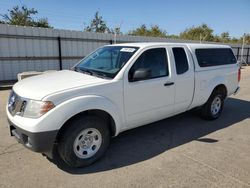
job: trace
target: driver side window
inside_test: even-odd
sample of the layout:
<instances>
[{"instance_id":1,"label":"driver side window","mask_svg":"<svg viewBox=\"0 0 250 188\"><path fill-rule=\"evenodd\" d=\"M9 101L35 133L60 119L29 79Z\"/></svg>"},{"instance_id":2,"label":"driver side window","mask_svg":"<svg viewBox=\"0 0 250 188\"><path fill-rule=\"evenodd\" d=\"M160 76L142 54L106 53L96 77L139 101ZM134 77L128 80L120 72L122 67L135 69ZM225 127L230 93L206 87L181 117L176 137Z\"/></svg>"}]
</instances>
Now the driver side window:
<instances>
[{"instance_id":1,"label":"driver side window","mask_svg":"<svg viewBox=\"0 0 250 188\"><path fill-rule=\"evenodd\" d=\"M129 80L133 80L133 76L136 70L143 69L149 69L150 71L150 77L147 79L150 79L162 77L167 76L169 75L166 50L165 48L153 48L155 49L151 49L147 50L141 54L134 64L131 68L129 72Z\"/></svg>"}]
</instances>

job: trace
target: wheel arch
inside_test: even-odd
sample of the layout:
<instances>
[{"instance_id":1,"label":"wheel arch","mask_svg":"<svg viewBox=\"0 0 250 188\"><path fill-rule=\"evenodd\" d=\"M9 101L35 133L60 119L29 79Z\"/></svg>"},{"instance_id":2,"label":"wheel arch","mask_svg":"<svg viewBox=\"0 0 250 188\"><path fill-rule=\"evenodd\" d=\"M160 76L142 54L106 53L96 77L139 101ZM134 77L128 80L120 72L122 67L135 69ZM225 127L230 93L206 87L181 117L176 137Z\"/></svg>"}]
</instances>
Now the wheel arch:
<instances>
[{"instance_id":1,"label":"wheel arch","mask_svg":"<svg viewBox=\"0 0 250 188\"><path fill-rule=\"evenodd\" d=\"M220 84L215 87L214 88L211 93L210 95L210 97L212 93L217 90L222 92L223 94L223 98L225 99L226 98L228 93L227 88L225 84Z\"/></svg>"},{"instance_id":2,"label":"wheel arch","mask_svg":"<svg viewBox=\"0 0 250 188\"><path fill-rule=\"evenodd\" d=\"M222 111L224 102L224 100L227 96L227 89L225 85L224 84L220 84L216 86L215 86L211 93L206 102L201 108L201 117L204 119L208 120L212 120L217 119L220 115ZM222 100L221 98L220 103L219 110L218 108L215 112L215 115L212 108L214 108L213 105L215 98L216 96L217 98L217 94L222 94ZM217 108L216 106L215 108Z\"/></svg>"},{"instance_id":3,"label":"wheel arch","mask_svg":"<svg viewBox=\"0 0 250 188\"><path fill-rule=\"evenodd\" d=\"M110 130L111 136L115 136L117 134L117 130L114 118L107 112L103 110L97 109L89 109L91 110L86 110L73 115L67 120L65 122L61 127L58 132L56 138L55 142L57 142L59 139L61 135L68 127L69 125L70 127L70 122L79 117L82 116L94 115L99 117L107 121L108 126Z\"/></svg>"},{"instance_id":4,"label":"wheel arch","mask_svg":"<svg viewBox=\"0 0 250 188\"><path fill-rule=\"evenodd\" d=\"M52 130L56 130L60 133L62 128L63 130L67 124L74 118L80 115L93 114L98 116L104 118L109 121L111 130L111 134L114 136L118 135L124 123L123 116L121 115L123 112L116 104L107 98L100 96L91 95L87 96L82 96L70 99L59 104L56 107L46 114L44 116L39 127L38 126L40 132L45 131Z\"/></svg>"},{"instance_id":5,"label":"wheel arch","mask_svg":"<svg viewBox=\"0 0 250 188\"><path fill-rule=\"evenodd\" d=\"M209 101L209 98L215 90L219 90L223 92L224 94L224 96L222 97L226 98L228 94L227 86L226 85L225 78L223 77L217 77L215 78L210 81L206 96L206 98L205 103L208 99Z\"/></svg>"}]
</instances>

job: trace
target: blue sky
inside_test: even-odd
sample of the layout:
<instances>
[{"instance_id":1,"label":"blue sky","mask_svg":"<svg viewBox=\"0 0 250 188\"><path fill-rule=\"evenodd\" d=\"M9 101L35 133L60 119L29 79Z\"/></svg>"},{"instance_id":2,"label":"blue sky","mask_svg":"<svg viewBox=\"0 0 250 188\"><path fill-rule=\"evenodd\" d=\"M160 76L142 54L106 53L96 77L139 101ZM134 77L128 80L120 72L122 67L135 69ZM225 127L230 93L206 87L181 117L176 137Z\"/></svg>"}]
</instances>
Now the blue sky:
<instances>
[{"instance_id":1,"label":"blue sky","mask_svg":"<svg viewBox=\"0 0 250 188\"><path fill-rule=\"evenodd\" d=\"M121 25L121 31L126 32L143 24L152 25L157 24L169 34L177 34L187 28L194 25L195 26L205 23L214 29L214 34L220 34L221 32L228 31L232 37L239 37L243 35L243 33L250 33L250 0L168 0L150 0L152 1L120 0L89 0L91 1L83 0L32 0L0 0L0 14L6 13L6 11L15 5L25 4L29 7L33 7L37 9L39 13L36 17L47 17L50 23L53 27L61 29L80 30L89 23L95 12L99 11L109 26L113 27Z\"/></svg>"}]
</instances>

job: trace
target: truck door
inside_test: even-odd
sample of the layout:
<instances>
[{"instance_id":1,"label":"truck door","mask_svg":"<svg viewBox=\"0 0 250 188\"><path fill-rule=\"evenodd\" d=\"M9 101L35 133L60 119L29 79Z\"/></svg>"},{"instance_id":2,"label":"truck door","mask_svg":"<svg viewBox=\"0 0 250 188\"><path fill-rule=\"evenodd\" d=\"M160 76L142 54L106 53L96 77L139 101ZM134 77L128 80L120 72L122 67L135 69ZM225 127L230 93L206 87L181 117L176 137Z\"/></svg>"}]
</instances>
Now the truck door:
<instances>
[{"instance_id":1,"label":"truck door","mask_svg":"<svg viewBox=\"0 0 250 188\"><path fill-rule=\"evenodd\" d=\"M173 62L175 70L175 102L174 111L175 113L179 113L187 110L192 102L194 91L194 67L192 57L189 50L184 46L175 46L173 47L172 48Z\"/></svg>"},{"instance_id":2,"label":"truck door","mask_svg":"<svg viewBox=\"0 0 250 188\"><path fill-rule=\"evenodd\" d=\"M162 119L172 114L174 109L174 95L175 87L172 76L171 72L171 68L166 49L164 46L160 48L151 48L143 51L137 59L128 69L125 73L124 82L124 101L125 111L127 123L127 128L130 128ZM150 76L144 79L138 80L133 80L133 76L136 70L143 70L147 69L151 72Z\"/></svg>"}]
</instances>

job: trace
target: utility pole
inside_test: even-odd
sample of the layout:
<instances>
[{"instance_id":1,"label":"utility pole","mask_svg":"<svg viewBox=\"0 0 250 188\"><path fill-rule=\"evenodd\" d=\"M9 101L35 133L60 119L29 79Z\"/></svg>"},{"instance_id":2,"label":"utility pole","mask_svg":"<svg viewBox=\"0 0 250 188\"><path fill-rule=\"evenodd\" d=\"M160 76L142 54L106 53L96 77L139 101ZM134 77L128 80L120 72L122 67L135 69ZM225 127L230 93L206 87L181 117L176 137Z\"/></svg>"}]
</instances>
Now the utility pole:
<instances>
[{"instance_id":1,"label":"utility pole","mask_svg":"<svg viewBox=\"0 0 250 188\"><path fill-rule=\"evenodd\" d=\"M244 54L245 40L245 35L246 35L244 32L243 39L243 40L241 52L241 59L240 64L242 65L243 64L247 66L248 66L248 62L246 62L246 60L244 58Z\"/></svg>"},{"instance_id":2,"label":"utility pole","mask_svg":"<svg viewBox=\"0 0 250 188\"><path fill-rule=\"evenodd\" d=\"M204 38L200 32L200 43L201 43L207 38L208 34L204 35L206 36Z\"/></svg>"},{"instance_id":3,"label":"utility pole","mask_svg":"<svg viewBox=\"0 0 250 188\"><path fill-rule=\"evenodd\" d=\"M116 30L115 28L114 39L114 44L116 44L116 40L117 36Z\"/></svg>"},{"instance_id":4,"label":"utility pole","mask_svg":"<svg viewBox=\"0 0 250 188\"><path fill-rule=\"evenodd\" d=\"M244 60L243 56L244 54L245 39L245 32L243 35L243 40L241 52L241 64Z\"/></svg>"},{"instance_id":5,"label":"utility pole","mask_svg":"<svg viewBox=\"0 0 250 188\"><path fill-rule=\"evenodd\" d=\"M120 31L122 23L124 22L122 21L121 21L119 26L117 27L115 27L114 32L114 44L118 43L117 42L117 35L118 31Z\"/></svg>"}]
</instances>

